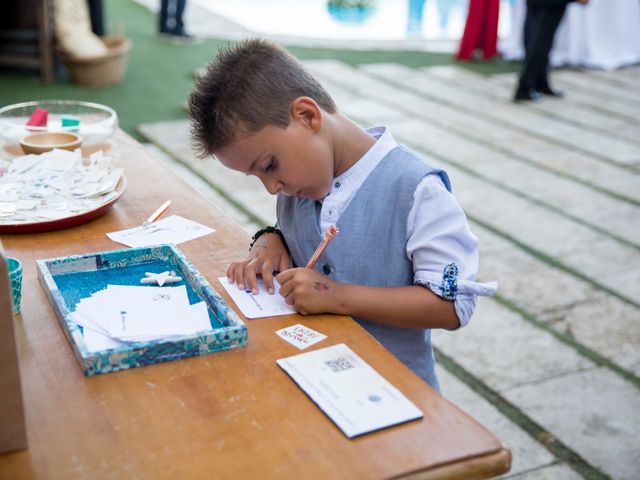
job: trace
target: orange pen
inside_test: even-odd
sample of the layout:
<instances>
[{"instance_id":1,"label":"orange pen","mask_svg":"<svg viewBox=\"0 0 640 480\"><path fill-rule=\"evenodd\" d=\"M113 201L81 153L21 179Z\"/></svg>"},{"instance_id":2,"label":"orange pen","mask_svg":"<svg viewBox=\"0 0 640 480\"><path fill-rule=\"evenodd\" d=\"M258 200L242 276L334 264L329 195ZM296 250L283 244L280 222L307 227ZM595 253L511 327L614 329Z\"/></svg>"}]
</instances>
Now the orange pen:
<instances>
[{"instance_id":1,"label":"orange pen","mask_svg":"<svg viewBox=\"0 0 640 480\"><path fill-rule=\"evenodd\" d=\"M168 200L155 211L143 222L143 226L146 226L154 222L160 218L167 210L171 204L171 200Z\"/></svg>"},{"instance_id":2,"label":"orange pen","mask_svg":"<svg viewBox=\"0 0 640 480\"><path fill-rule=\"evenodd\" d=\"M323 240L319 245L307 264L306 267L312 269L315 265L317 261L324 251L330 242L339 232L339 230L336 225L333 224L328 227L327 231Z\"/></svg>"}]
</instances>

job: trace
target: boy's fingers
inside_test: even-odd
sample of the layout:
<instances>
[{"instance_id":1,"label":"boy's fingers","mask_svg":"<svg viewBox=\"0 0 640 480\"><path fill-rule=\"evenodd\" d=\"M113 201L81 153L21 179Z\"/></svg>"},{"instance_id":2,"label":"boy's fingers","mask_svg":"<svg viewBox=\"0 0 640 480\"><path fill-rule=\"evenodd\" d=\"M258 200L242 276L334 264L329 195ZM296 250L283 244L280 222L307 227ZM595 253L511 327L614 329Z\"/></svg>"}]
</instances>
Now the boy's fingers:
<instances>
[{"instance_id":1,"label":"boy's fingers","mask_svg":"<svg viewBox=\"0 0 640 480\"><path fill-rule=\"evenodd\" d=\"M283 272L276 276L277 281L280 283L280 295L285 298L290 295L293 288L292 282L286 282L292 276L287 272Z\"/></svg>"},{"instance_id":2,"label":"boy's fingers","mask_svg":"<svg viewBox=\"0 0 640 480\"><path fill-rule=\"evenodd\" d=\"M284 270L286 271L282 271L275 277L278 282L279 282L281 286L289 280L292 276L292 270Z\"/></svg>"},{"instance_id":3,"label":"boy's fingers","mask_svg":"<svg viewBox=\"0 0 640 480\"><path fill-rule=\"evenodd\" d=\"M285 286L281 286L280 291L280 295L284 298L285 298L286 303L291 304L292 304L293 298L292 290L291 286L283 285Z\"/></svg>"},{"instance_id":4,"label":"boy's fingers","mask_svg":"<svg viewBox=\"0 0 640 480\"><path fill-rule=\"evenodd\" d=\"M234 265L232 264L227 268L226 275L228 280L231 284L235 282L235 278Z\"/></svg>"},{"instance_id":5,"label":"boy's fingers","mask_svg":"<svg viewBox=\"0 0 640 480\"><path fill-rule=\"evenodd\" d=\"M271 261L266 261L262 266L261 270L262 274L262 278L264 282L266 290L269 294L273 294L275 292L273 276L273 265Z\"/></svg>"},{"instance_id":6,"label":"boy's fingers","mask_svg":"<svg viewBox=\"0 0 640 480\"><path fill-rule=\"evenodd\" d=\"M244 288L244 277L243 273L244 269L244 263L234 263L228 268L227 272L227 276L231 284L235 283L240 288Z\"/></svg>"},{"instance_id":7,"label":"boy's fingers","mask_svg":"<svg viewBox=\"0 0 640 480\"><path fill-rule=\"evenodd\" d=\"M294 299L293 295L289 295L285 297L285 303L289 304L290 305L294 305Z\"/></svg>"},{"instance_id":8,"label":"boy's fingers","mask_svg":"<svg viewBox=\"0 0 640 480\"><path fill-rule=\"evenodd\" d=\"M257 282L256 269L249 266L249 263L244 270L244 274L245 284L244 286L245 290L250 289L252 294L258 294L259 291Z\"/></svg>"}]
</instances>

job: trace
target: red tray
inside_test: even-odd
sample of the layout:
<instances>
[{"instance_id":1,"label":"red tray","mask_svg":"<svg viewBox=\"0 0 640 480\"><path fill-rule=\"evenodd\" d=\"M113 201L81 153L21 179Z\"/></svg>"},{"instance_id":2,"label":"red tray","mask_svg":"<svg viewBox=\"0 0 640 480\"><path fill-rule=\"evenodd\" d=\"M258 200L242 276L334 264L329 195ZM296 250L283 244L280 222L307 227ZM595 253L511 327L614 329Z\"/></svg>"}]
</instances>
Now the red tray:
<instances>
[{"instance_id":1,"label":"red tray","mask_svg":"<svg viewBox=\"0 0 640 480\"><path fill-rule=\"evenodd\" d=\"M83 224L96 218L106 213L121 196L124 192L126 187L126 179L123 174L116 187L116 191L117 195L94 209L81 213L72 215L58 219L27 223L5 224L0 223L0 234L16 234L41 233L68 228Z\"/></svg>"}]
</instances>

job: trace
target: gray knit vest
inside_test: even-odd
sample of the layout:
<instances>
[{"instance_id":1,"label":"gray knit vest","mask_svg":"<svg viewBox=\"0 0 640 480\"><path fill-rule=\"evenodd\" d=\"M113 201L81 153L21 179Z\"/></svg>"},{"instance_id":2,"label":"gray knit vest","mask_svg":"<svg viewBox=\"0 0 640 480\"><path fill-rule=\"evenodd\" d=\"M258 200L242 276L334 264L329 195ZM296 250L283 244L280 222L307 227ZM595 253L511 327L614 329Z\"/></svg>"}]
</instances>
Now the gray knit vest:
<instances>
[{"instance_id":1,"label":"gray knit vest","mask_svg":"<svg viewBox=\"0 0 640 480\"><path fill-rule=\"evenodd\" d=\"M414 274L411 260L406 255L407 221L416 187L426 175L434 173L439 175L448 190L450 185L446 172L428 165L409 149L399 146L388 153L363 183L338 221L339 234L334 238L316 264L315 269L342 283L389 287L414 285ZM290 197L279 195L277 202L278 227L282 230L295 266L304 266L324 237L319 228L319 218L321 203L310 199ZM439 384L435 372L430 329L403 329L356 318L357 322L399 359L434 388L439 391Z\"/></svg>"}]
</instances>

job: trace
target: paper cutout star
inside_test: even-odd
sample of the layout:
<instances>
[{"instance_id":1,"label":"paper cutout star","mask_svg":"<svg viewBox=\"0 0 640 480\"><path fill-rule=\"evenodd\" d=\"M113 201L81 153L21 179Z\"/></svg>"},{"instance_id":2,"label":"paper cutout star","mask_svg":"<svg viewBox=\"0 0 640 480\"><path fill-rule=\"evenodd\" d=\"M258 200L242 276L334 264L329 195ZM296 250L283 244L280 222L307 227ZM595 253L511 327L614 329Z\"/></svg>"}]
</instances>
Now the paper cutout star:
<instances>
[{"instance_id":1,"label":"paper cutout star","mask_svg":"<svg viewBox=\"0 0 640 480\"><path fill-rule=\"evenodd\" d=\"M183 279L176 275L175 271L167 271L160 273L155 273L145 272L145 277L140 280L140 283L145 284L152 284L156 283L160 286L163 286L166 282L166 284L170 284L179 282Z\"/></svg>"}]
</instances>

